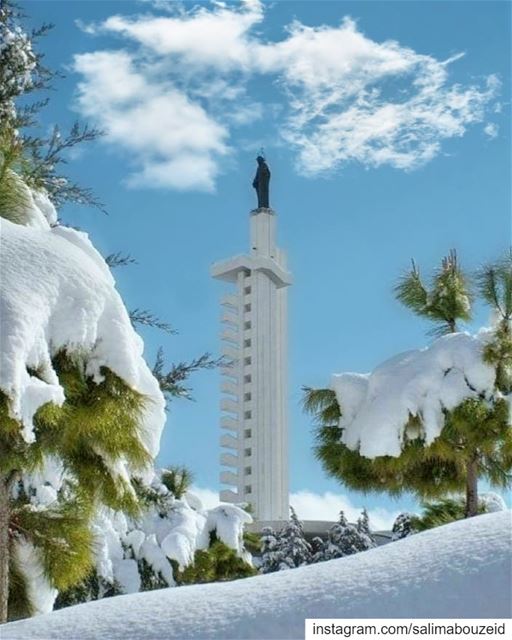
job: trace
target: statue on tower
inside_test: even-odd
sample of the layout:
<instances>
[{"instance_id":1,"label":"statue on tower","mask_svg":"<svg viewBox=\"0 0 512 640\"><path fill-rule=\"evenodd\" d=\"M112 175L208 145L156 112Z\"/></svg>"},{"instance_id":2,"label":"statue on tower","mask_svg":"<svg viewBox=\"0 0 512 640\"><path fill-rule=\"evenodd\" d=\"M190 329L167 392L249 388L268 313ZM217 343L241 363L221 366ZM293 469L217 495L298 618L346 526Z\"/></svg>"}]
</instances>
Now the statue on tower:
<instances>
[{"instance_id":1,"label":"statue on tower","mask_svg":"<svg viewBox=\"0 0 512 640\"><path fill-rule=\"evenodd\" d=\"M260 154L257 158L258 166L256 174L252 184L253 187L256 191L258 200L258 208L269 208L269 193L270 171L264 157Z\"/></svg>"}]
</instances>

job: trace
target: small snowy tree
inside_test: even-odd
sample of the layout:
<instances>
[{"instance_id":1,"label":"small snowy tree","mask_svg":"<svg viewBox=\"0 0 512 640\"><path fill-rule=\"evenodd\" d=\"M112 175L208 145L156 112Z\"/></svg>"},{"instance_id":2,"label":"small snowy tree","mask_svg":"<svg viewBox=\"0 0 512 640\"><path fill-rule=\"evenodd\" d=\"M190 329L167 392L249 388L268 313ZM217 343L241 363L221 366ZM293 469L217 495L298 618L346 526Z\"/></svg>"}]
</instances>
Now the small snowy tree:
<instances>
[{"instance_id":1,"label":"small snowy tree","mask_svg":"<svg viewBox=\"0 0 512 640\"><path fill-rule=\"evenodd\" d=\"M279 549L282 556L280 569L293 568L309 564L311 562L312 554L311 546L306 540L302 524L299 520L293 507L290 507L290 519L284 526L279 534Z\"/></svg>"},{"instance_id":2,"label":"small snowy tree","mask_svg":"<svg viewBox=\"0 0 512 640\"><path fill-rule=\"evenodd\" d=\"M370 522L368 513L365 507L357 521L357 530L361 537L361 544L367 548L364 550L376 547L376 543L370 528Z\"/></svg>"},{"instance_id":3,"label":"small snowy tree","mask_svg":"<svg viewBox=\"0 0 512 640\"><path fill-rule=\"evenodd\" d=\"M311 543L312 555L311 563L314 564L325 560L326 544L322 538L317 536L312 539Z\"/></svg>"},{"instance_id":4,"label":"small snowy tree","mask_svg":"<svg viewBox=\"0 0 512 640\"><path fill-rule=\"evenodd\" d=\"M328 538L325 553L325 559L328 560L342 557L370 549L376 546L368 526L367 514L364 512L356 525L349 523L346 518L343 511L340 511L338 522L331 527L328 533Z\"/></svg>"},{"instance_id":5,"label":"small snowy tree","mask_svg":"<svg viewBox=\"0 0 512 640\"><path fill-rule=\"evenodd\" d=\"M393 524L392 529L392 542L409 536L417 532L413 523L414 517L412 514L403 512L399 514L396 518Z\"/></svg>"},{"instance_id":6,"label":"small snowy tree","mask_svg":"<svg viewBox=\"0 0 512 640\"><path fill-rule=\"evenodd\" d=\"M284 558L279 541L279 535L270 527L266 527L262 529L261 542L261 564L260 569L261 573L271 573L279 570Z\"/></svg>"}]
</instances>

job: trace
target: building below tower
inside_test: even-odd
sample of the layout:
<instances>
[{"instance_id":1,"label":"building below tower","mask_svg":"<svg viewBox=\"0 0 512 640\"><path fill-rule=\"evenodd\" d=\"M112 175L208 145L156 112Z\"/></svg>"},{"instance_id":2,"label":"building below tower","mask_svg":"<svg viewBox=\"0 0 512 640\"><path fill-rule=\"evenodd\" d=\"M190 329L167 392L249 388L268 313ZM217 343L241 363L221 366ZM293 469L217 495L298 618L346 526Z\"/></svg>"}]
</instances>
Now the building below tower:
<instances>
[{"instance_id":1,"label":"building below tower","mask_svg":"<svg viewBox=\"0 0 512 640\"><path fill-rule=\"evenodd\" d=\"M289 516L287 394L287 288L291 283L291 275L287 270L285 253L276 246L276 214L272 209L261 207L252 211L250 217L250 252L213 265L210 272L213 277L234 284L234 291L222 298L222 352L233 364L222 369L221 430L221 483L229 487L220 491L220 498L223 502L251 504L254 519L268 521L287 520Z\"/></svg>"}]
</instances>

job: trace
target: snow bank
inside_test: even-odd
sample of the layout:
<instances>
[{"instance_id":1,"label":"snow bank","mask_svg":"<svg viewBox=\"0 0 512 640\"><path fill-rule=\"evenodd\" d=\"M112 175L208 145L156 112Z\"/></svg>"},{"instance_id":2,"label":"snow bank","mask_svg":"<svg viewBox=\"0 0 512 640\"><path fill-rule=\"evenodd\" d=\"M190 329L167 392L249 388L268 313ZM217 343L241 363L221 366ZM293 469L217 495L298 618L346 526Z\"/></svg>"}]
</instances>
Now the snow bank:
<instances>
[{"instance_id":1,"label":"snow bank","mask_svg":"<svg viewBox=\"0 0 512 640\"><path fill-rule=\"evenodd\" d=\"M2 627L2 640L50 638L66 640L70 638L124 640L128 637L138 640L166 639L279 639L304 637L304 618L392 618L396 617L451 618L506 618L511 616L511 513L507 511L477 517L434 529L379 548L344 558L301 568L232 582L177 588L116 597L65 609L33 619L12 623Z\"/></svg>"},{"instance_id":2,"label":"snow bank","mask_svg":"<svg viewBox=\"0 0 512 640\"><path fill-rule=\"evenodd\" d=\"M396 456L400 454L410 415L420 417L425 443L430 444L440 433L444 425L443 409L452 410L465 399L477 396L481 393L488 397L494 393L495 369L482 361L482 350L489 335L485 330L474 336L464 333L446 335L434 341L430 347L401 354L383 363L370 374L345 373L332 376L332 388L335 392L343 414L339 424L343 430L342 441L351 449L359 449L361 454L369 458L387 455Z\"/></svg>"},{"instance_id":3,"label":"snow bank","mask_svg":"<svg viewBox=\"0 0 512 640\"><path fill-rule=\"evenodd\" d=\"M29 442L34 440L33 417L39 407L48 402L63 404L64 393L50 359L63 348L86 355L86 372L99 381L101 367L108 367L134 388L149 399L143 422L144 444L153 457L157 454L162 429L165 421L164 400L157 383L143 358L143 342L133 329L121 298L115 288L115 282L103 259L84 233L60 226L50 227L55 221L53 206L43 194L31 198L31 226L16 224L4 219L0 220L1 245L0 266L2 290L0 306L0 389L9 396L11 415L22 422L24 439ZM37 378L30 371L37 371Z\"/></svg>"}]
</instances>

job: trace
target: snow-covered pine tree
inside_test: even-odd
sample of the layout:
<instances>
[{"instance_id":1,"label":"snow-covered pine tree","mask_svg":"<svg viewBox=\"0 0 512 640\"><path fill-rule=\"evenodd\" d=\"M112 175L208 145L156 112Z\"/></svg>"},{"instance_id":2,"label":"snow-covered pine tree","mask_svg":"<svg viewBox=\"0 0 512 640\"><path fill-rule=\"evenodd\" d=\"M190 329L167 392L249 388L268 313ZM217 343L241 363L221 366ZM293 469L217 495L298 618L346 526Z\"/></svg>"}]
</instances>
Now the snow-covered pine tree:
<instances>
[{"instance_id":1,"label":"snow-covered pine tree","mask_svg":"<svg viewBox=\"0 0 512 640\"><path fill-rule=\"evenodd\" d=\"M316 536L312 539L311 544L311 550L312 555L311 562L313 564L324 561L325 559L326 544L321 537Z\"/></svg>"},{"instance_id":2,"label":"snow-covered pine tree","mask_svg":"<svg viewBox=\"0 0 512 640\"><path fill-rule=\"evenodd\" d=\"M407 537L416 533L413 523L414 516L409 513L405 512L399 514L396 518L393 524L392 529L392 541L394 541Z\"/></svg>"},{"instance_id":3,"label":"snow-covered pine tree","mask_svg":"<svg viewBox=\"0 0 512 640\"><path fill-rule=\"evenodd\" d=\"M284 526L279 534L279 550L282 555L281 563L279 569L295 568L301 566L306 565L311 563L312 555L311 545L306 540L302 524L299 520L293 507L290 507L290 520Z\"/></svg>"},{"instance_id":4,"label":"snow-covered pine tree","mask_svg":"<svg viewBox=\"0 0 512 640\"><path fill-rule=\"evenodd\" d=\"M395 496L409 489L422 499L439 499L447 494L466 490L466 518L478 512L477 478L484 477L494 486L509 487L511 483L512 455L511 432L508 421L507 399L511 395L512 343L510 326L512 314L512 262L511 256L483 269L478 275L478 292L491 307L498 322L474 336L458 332L458 322L470 319L472 295L466 278L459 266L457 256L453 252L443 260L429 287L423 283L416 265L402 279L396 289L397 298L416 314L434 322L434 335L439 336L427 350L420 350L400 359L392 359L379 368L379 386L384 389L378 401L385 402L404 418L399 430L400 451L390 450L388 437L372 442L371 455L361 455L361 437L353 439L359 444L347 446L347 426L343 412L343 394L352 394L351 402L363 397L360 392L369 377L357 378L351 374L342 374L333 379L337 389L305 389L304 407L317 421L316 454L328 473L353 489L385 491ZM427 411L430 417L427 427L421 406L415 411L398 407L406 387L410 389L415 372L403 373L411 365L412 359L427 370L422 376L416 375L415 384L423 389L414 396L431 399L424 386L448 360L457 361L457 366L446 365L443 380L432 385L432 392L447 384L446 394L437 401L444 411ZM461 401L454 407L450 397L459 396ZM389 374L384 380L382 366L389 366ZM391 393L387 387L393 380L395 387ZM371 433L371 425L365 423L366 433ZM351 422L361 419L352 412ZM375 414L374 423L378 424L379 418ZM473 363L465 371L465 363ZM363 399L360 405L369 408ZM365 413L367 422L371 411Z\"/></svg>"},{"instance_id":5,"label":"snow-covered pine tree","mask_svg":"<svg viewBox=\"0 0 512 640\"><path fill-rule=\"evenodd\" d=\"M35 126L34 117L45 101L16 109L16 100L45 85L53 75L41 65L41 56L33 52L32 40L47 30L46 26L28 36L20 26L18 13L10 2L3 0L0 7L0 214L2 226L2 335L0 373L0 610L0 623L7 618L9 603L13 617L50 609L58 589L66 589L91 571L93 542L90 521L99 503L118 509L136 510L137 504L127 470L137 474L151 462L151 447L140 434L156 434L159 406L163 425L163 397L141 357L139 341L131 331L127 315L104 263L83 233L57 227L57 215L49 194L57 204L69 200L94 204L87 192L57 174L63 152L79 142L94 139L98 132L75 125L68 136L61 136L57 128L48 139L24 133L23 128ZM111 326L92 311L95 300L111 314ZM56 460L60 469L53 484L44 479ZM148 396L153 395L153 430L148 419ZM135 373L142 387L129 377ZM113 327L117 326L121 334L116 337ZM57 290L67 299L58 300ZM94 351L102 341L101 353Z\"/></svg>"},{"instance_id":6,"label":"snow-covered pine tree","mask_svg":"<svg viewBox=\"0 0 512 640\"><path fill-rule=\"evenodd\" d=\"M328 533L328 538L325 551L325 559L329 560L342 557L370 549L376 546L369 529L367 518L363 514L356 525L352 524L348 522L343 511L340 511L338 522L332 526Z\"/></svg>"},{"instance_id":7,"label":"snow-covered pine tree","mask_svg":"<svg viewBox=\"0 0 512 640\"><path fill-rule=\"evenodd\" d=\"M151 444L140 433L157 434L164 421L164 402L157 385L137 351L135 334L123 347L115 343L115 333L110 336L97 326L98 318L83 316L80 321L71 311L67 323L56 320L62 307L58 299L48 304L49 316L39 316L36 312L46 295L46 287L59 282L63 295L78 296L75 307L79 314L87 297L101 296L119 323L129 330L129 320L112 286L96 278L100 275L85 252L67 240L55 240L51 228L36 229L2 220L2 298L15 314L2 316L1 323L7 342L13 334L18 336L18 349L12 350L2 343L2 371L0 401L0 438L2 449L0 464L1 501L0 506L1 539L2 615L6 618L6 586L15 586L9 579L8 560L18 565L13 575L24 576L26 593L31 593L33 576L42 573L48 582L46 594L39 583L33 607L40 611L50 607L58 589L65 589L85 577L92 565L92 535L90 523L99 504L135 513L138 505L127 469L133 474L144 471L152 460ZM102 354L94 354L94 346L84 342L80 351L65 347L81 321L83 328L103 333ZM119 362L130 361L140 372L140 381L148 386L137 389L123 379L121 366L115 372L107 366L109 354L118 352ZM58 461L61 470L54 485L36 481L34 491L23 491L29 477L37 472L44 477L50 460ZM44 250L47 282L39 278L38 250ZM58 331L53 331L51 344L44 341L46 323L54 318ZM37 357L28 356L24 346L34 339L38 342ZM160 406L161 418L154 411L147 413L147 399L152 385L152 406ZM72 290L67 286L67 277L82 284ZM21 381L14 376L20 366L27 372ZM31 399L30 390L35 386L39 391L36 403ZM31 326L21 325L25 317L31 317ZM95 375L93 361L100 367Z\"/></svg>"},{"instance_id":8,"label":"snow-covered pine tree","mask_svg":"<svg viewBox=\"0 0 512 640\"><path fill-rule=\"evenodd\" d=\"M512 338L510 329L512 314L512 253L507 257L483 268L477 273L478 293L491 308L497 320L483 349L483 361L495 367L496 371L494 388L489 388L486 393L474 394L471 384L467 397L456 407L446 412L445 426L429 448L429 453L454 466L458 465L460 474L466 493L465 516L470 517L478 514L478 477L484 474L494 485L506 487L511 484L512 454L512 436L508 421L505 396L511 395L512 387ZM469 288L468 279L459 267L456 252L452 251L442 262L442 267L435 273L430 290L422 283L418 269L413 262L413 270L404 276L396 288L397 298L417 315L428 319L434 323L433 335L453 334L459 330L459 323L470 320L473 295Z\"/></svg>"},{"instance_id":9,"label":"snow-covered pine tree","mask_svg":"<svg viewBox=\"0 0 512 640\"><path fill-rule=\"evenodd\" d=\"M260 573L271 573L279 570L284 558L281 548L278 534L270 527L263 528L260 541L261 545L261 558Z\"/></svg>"},{"instance_id":10,"label":"snow-covered pine tree","mask_svg":"<svg viewBox=\"0 0 512 640\"><path fill-rule=\"evenodd\" d=\"M365 507L357 521L357 529L361 537L362 544L367 546L364 550L376 547L377 545L371 531L370 526L369 516Z\"/></svg>"}]
</instances>

